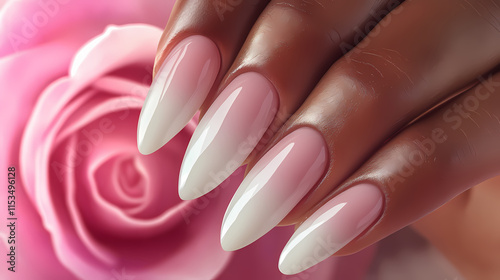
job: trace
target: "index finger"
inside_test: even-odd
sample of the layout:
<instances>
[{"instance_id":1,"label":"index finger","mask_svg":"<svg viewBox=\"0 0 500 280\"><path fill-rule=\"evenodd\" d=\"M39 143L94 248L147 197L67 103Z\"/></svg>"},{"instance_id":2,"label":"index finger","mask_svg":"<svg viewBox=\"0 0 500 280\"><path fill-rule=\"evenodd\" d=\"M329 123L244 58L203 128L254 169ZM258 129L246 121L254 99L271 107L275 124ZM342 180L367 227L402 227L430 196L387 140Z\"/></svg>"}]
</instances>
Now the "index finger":
<instances>
[{"instance_id":1,"label":"index finger","mask_svg":"<svg viewBox=\"0 0 500 280\"><path fill-rule=\"evenodd\" d=\"M192 118L208 96L213 93L232 62L251 27L268 0L245 1L229 0L224 1L218 0L181 0L176 2L171 16L159 44L158 52L154 69L155 77L142 109L138 126L138 146L140 153L149 154L160 148L178 133Z\"/></svg>"}]
</instances>

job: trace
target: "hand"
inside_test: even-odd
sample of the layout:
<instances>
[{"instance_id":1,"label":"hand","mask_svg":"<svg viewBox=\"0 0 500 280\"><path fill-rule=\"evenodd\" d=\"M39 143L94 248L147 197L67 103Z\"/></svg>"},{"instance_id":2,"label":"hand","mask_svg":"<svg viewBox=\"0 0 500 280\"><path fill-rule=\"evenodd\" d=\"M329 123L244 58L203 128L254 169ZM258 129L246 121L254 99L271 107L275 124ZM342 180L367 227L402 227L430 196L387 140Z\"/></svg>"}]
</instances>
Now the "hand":
<instances>
[{"instance_id":1,"label":"hand","mask_svg":"<svg viewBox=\"0 0 500 280\"><path fill-rule=\"evenodd\" d=\"M331 255L353 253L412 223L474 185L500 173L500 74L497 67L500 63L500 5L492 1L423 0L419 1L348 1L214 1L183 0L177 3L160 43L155 70L155 79L141 113L138 130L138 143L141 153L151 153L175 136L200 107L203 116L186 152L179 179L179 192L182 199L193 199L211 191L242 164L248 163L249 172L229 205L222 227L221 245L228 250L238 249L254 241L278 224L301 224L283 251L279 267L284 274L297 273Z\"/></svg>"}]
</instances>

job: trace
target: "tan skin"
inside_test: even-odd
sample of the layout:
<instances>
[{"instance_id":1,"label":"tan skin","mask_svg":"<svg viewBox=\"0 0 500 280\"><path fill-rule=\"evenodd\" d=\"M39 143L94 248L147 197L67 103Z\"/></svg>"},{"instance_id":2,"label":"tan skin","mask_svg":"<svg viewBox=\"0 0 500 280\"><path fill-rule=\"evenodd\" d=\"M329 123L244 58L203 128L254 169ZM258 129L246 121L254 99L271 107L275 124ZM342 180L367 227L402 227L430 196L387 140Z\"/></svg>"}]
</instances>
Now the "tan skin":
<instances>
[{"instance_id":1,"label":"tan skin","mask_svg":"<svg viewBox=\"0 0 500 280\"><path fill-rule=\"evenodd\" d=\"M203 115L220 92L239 74L254 70L266 76L275 87L280 99L280 107L275 119L257 147L247 160L249 170L263 154L287 134L302 126L312 127L323 135L328 145L330 162L325 176L280 224L299 224L329 199L357 183L367 181L381 188L386 198L384 211L375 224L341 250L338 255L353 253L416 221L480 182L500 174L500 75L497 67L500 63L500 3L492 0L446 0L394 1L390 0L318 1L293 0L217 1L179 0L176 4L161 40L155 65L155 72L177 42L196 33L212 39L218 47L221 55L221 71L201 110ZM425 222L419 222L416 227L432 241L439 243L447 241L436 236ZM423 144L435 145L431 152L417 152ZM487 267L500 267L499 257ZM465 274L478 275L473 269L464 268ZM440 218L425 218L430 224ZM409 162L406 172L400 168ZM456 264L465 261L451 258ZM475 250L463 250L464 255ZM430 110L445 101L438 109ZM381 22L380 15L387 15ZM439 247L448 252L445 245ZM360 36L367 36L360 42ZM476 210L477 215L485 214Z\"/></svg>"}]
</instances>

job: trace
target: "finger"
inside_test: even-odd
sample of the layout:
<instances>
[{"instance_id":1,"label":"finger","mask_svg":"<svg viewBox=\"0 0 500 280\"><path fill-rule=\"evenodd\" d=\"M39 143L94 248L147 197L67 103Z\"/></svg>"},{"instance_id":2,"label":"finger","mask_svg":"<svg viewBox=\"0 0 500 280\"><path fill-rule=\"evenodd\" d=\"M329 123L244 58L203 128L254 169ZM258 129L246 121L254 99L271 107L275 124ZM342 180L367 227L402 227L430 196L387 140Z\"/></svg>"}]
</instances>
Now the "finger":
<instances>
[{"instance_id":1,"label":"finger","mask_svg":"<svg viewBox=\"0 0 500 280\"><path fill-rule=\"evenodd\" d=\"M463 2L454 0L436 1L406 1L375 27L369 35L349 53L337 62L333 66L325 75L304 104L281 130L277 140L301 126L313 126L324 136L329 150L329 162L325 178L316 178L321 181L291 212L282 223L289 224L297 222L300 216L315 205L331 192L352 173L380 146L411 121L464 87L468 86L479 76L487 72L500 63L500 33L490 15L500 15L500 5L495 6L493 2L468 1L478 9L462 7ZM491 5L487 10L479 4Z\"/></svg>"},{"instance_id":2,"label":"finger","mask_svg":"<svg viewBox=\"0 0 500 280\"><path fill-rule=\"evenodd\" d=\"M270 2L257 21L221 86L222 92L215 102L205 102L203 109L210 107L197 128L189 145L181 168L179 186L180 196L184 199L193 199L206 193L218 185L240 166L256 147L262 146L294 111L298 108L327 69L342 53L341 45L343 41L353 43L355 29L369 21L380 19L384 11L391 8L388 1L359 0L351 1L321 1L275 0Z\"/></svg>"},{"instance_id":3,"label":"finger","mask_svg":"<svg viewBox=\"0 0 500 280\"><path fill-rule=\"evenodd\" d=\"M234 59L251 27L269 0L246 1L238 0L179 0L175 5L159 44L154 70L155 76L153 82L142 109L138 126L138 148L141 153L148 154L157 150L172 138L186 125L203 103L210 91L215 89Z\"/></svg>"},{"instance_id":4,"label":"finger","mask_svg":"<svg viewBox=\"0 0 500 280\"><path fill-rule=\"evenodd\" d=\"M481 84L447 103L443 107L420 120L400 133L376 153L337 190L324 200L321 206L299 227L285 247L280 258L280 270L286 274L295 273L307 268L336 252L340 255L356 252L421 218L464 191L482 181L500 174L500 104L500 72L490 79L490 84ZM459 107L464 107L466 113L462 115L455 110Z\"/></svg>"},{"instance_id":5,"label":"finger","mask_svg":"<svg viewBox=\"0 0 500 280\"><path fill-rule=\"evenodd\" d=\"M381 21L375 37L367 37L345 57L339 59L323 77L304 103L280 130L261 158L250 163L250 170L235 194L226 213L223 229L229 221L232 228L227 229L226 237L236 247L246 245L262 235L289 215L282 223L295 223L301 220L301 216L332 192L387 140L409 122L473 80L476 73L484 73L500 60L500 51L497 47L500 42L500 33L482 18L458 5L454 0L432 1L427 0L405 2ZM470 36L476 37L470 42Z\"/></svg>"}]
</instances>

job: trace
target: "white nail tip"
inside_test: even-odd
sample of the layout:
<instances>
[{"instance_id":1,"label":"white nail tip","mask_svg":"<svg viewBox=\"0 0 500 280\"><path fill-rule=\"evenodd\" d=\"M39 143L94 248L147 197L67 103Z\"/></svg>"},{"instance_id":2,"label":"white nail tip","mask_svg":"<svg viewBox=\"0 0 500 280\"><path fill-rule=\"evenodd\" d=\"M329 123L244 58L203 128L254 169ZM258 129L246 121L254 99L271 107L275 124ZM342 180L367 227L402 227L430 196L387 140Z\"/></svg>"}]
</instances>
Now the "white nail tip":
<instances>
[{"instance_id":1,"label":"white nail tip","mask_svg":"<svg viewBox=\"0 0 500 280\"><path fill-rule=\"evenodd\" d=\"M251 201L261 190L266 185L257 181L267 182L275 172L289 153L295 144L291 142L287 147L280 152L264 169L256 178L250 182L242 195L233 203L231 203L224 218L221 230L221 244L224 250L229 251L237 250L251 243L264 234L269 230L267 227L255 226L259 221L255 217L268 215L265 207L255 208L255 200L253 204ZM242 236L249 236L253 236L246 240L241 239Z\"/></svg>"},{"instance_id":2,"label":"white nail tip","mask_svg":"<svg viewBox=\"0 0 500 280\"><path fill-rule=\"evenodd\" d=\"M224 90L211 106L196 129L187 149L181 168L179 180L179 194L182 199L193 199L203 195L214 189L234 172L244 161L252 151L274 118L278 105L277 96L271 83L259 73L249 72L236 77Z\"/></svg>"},{"instance_id":3,"label":"white nail tip","mask_svg":"<svg viewBox=\"0 0 500 280\"><path fill-rule=\"evenodd\" d=\"M225 178L220 181L209 177L214 172L206 170L214 163L206 162L200 162L200 157L207 149L213 141L220 129L234 101L242 90L240 89L229 96L215 113L212 119L200 122L199 129L194 134L183 160L180 172L179 181L179 194L181 198L185 200L197 198L209 192L219 185ZM217 154L212 153L212 161L217 159ZM225 175L229 176L235 170L228 170ZM200 191L198 187L204 187ZM240 165L236 165L236 168Z\"/></svg>"},{"instance_id":4,"label":"white nail tip","mask_svg":"<svg viewBox=\"0 0 500 280\"><path fill-rule=\"evenodd\" d=\"M157 150L173 138L191 119L202 104L214 82L220 68L220 56L216 45L209 39L203 36L195 35L182 40L170 53L159 70L152 84L145 101L139 118L137 134L138 149L143 154L149 154Z\"/></svg>"},{"instance_id":5,"label":"white nail tip","mask_svg":"<svg viewBox=\"0 0 500 280\"><path fill-rule=\"evenodd\" d=\"M378 187L367 183L363 183L348 189L332 199L320 208L307 219L296 231L284 248L280 257L279 264L279 268L282 273L287 275L299 273L320 262L334 254L358 236L372 224L381 213L383 205L383 197Z\"/></svg>"}]
</instances>

